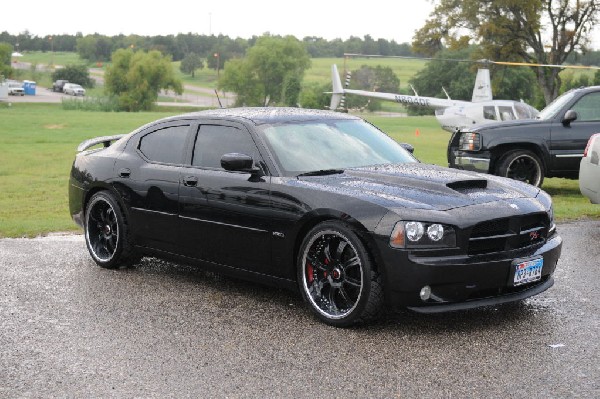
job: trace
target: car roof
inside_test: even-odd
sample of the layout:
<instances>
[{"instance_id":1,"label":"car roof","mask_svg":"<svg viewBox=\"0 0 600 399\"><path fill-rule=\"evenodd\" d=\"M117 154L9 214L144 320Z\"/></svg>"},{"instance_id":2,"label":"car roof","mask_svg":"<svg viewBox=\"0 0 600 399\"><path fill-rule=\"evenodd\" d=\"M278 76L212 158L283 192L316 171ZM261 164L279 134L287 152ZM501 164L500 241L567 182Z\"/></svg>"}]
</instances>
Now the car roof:
<instances>
[{"instance_id":1,"label":"car roof","mask_svg":"<svg viewBox=\"0 0 600 399\"><path fill-rule=\"evenodd\" d=\"M208 110L181 115L178 117L195 117L203 119L209 119L213 118L220 119L238 120L242 121L251 122L257 125L264 124L289 122L294 121L335 120L356 120L361 118L352 115L324 110L307 109L286 107L247 107L243 108L228 108Z\"/></svg>"}]
</instances>

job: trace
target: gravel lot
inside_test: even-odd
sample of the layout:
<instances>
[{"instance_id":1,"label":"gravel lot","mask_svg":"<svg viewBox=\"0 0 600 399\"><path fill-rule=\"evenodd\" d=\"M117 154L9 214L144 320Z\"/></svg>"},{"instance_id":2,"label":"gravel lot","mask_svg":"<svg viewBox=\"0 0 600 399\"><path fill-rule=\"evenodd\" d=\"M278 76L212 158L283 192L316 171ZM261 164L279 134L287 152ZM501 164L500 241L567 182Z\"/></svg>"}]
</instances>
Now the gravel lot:
<instances>
[{"instance_id":1,"label":"gravel lot","mask_svg":"<svg viewBox=\"0 0 600 399\"><path fill-rule=\"evenodd\" d=\"M371 326L339 330L319 323L310 313L297 294L219 276L183 266L146 258L137 268L112 271L96 267L87 253L82 236L55 236L33 239L0 239L0 397L296 397L300 398L355 397L472 397L501 398L600 397L600 293L600 222L562 223L558 228L564 240L563 255L558 265L555 286L542 295L514 305L437 315L393 314Z\"/></svg>"}]
</instances>

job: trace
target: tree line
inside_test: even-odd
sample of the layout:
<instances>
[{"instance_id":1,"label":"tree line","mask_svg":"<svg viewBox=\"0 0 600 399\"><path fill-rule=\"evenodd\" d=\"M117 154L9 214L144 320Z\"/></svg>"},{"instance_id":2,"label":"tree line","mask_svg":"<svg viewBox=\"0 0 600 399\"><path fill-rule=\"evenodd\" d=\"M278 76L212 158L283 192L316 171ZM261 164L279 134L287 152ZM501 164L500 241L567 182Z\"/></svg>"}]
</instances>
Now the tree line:
<instances>
[{"instance_id":1,"label":"tree line","mask_svg":"<svg viewBox=\"0 0 600 399\"><path fill-rule=\"evenodd\" d=\"M322 100L318 94L322 87L309 87L302 82L305 70L310 66L310 57L342 57L344 53L357 53L387 56L405 56L424 55L441 58L460 58L561 65L568 62L598 64L600 53L589 51L590 33L598 21L599 0L496 0L492 1L460 0L436 0L434 10L415 35L411 45L370 37L328 40L317 37L306 37L300 40L292 36L273 36L269 34L248 39L232 39L227 36L184 34L161 36L146 36L62 35L39 38L26 32L16 36L3 32L0 36L0 42L12 44L18 50L39 50L72 51L72 45L81 58L91 61L107 61L120 51L151 53L175 61L180 61L183 73L194 73L194 68L203 68L202 59L212 68L224 68L218 88L236 92L239 105L307 105L306 98ZM540 109L566 89L591 82L591 78L560 74L561 69L538 65L527 69L493 68L495 98L521 98ZM468 98L473 87L467 64L432 62L412 80L424 95L435 96L442 86L446 86L456 99ZM386 70L364 71L354 73L370 85L377 80L375 87L364 87L368 90L394 89L398 86ZM592 80L596 82L600 77L597 73Z\"/></svg>"},{"instance_id":2,"label":"tree line","mask_svg":"<svg viewBox=\"0 0 600 399\"><path fill-rule=\"evenodd\" d=\"M222 66L227 59L243 57L248 49L254 46L261 36L254 36L248 39L240 38L234 38L224 35L203 35L192 33L180 33L176 35L159 35L155 36L123 35L110 36L99 34L84 35L80 33L73 35L66 34L38 36L34 35L27 31L14 35L5 31L0 34L0 42L10 43L16 51L52 51L77 52L82 58L91 62L102 62L109 61L112 53L119 49L139 49L147 51L157 50L165 55L169 55L175 61L180 61L188 54L193 53L208 59L209 67L216 68L216 62L214 54L219 54L219 60ZM342 57L344 53L354 53L373 54L385 56L414 56L411 45L407 43L398 43L394 40L376 39L366 34L363 38L352 36L347 39L339 39L328 40L320 37L310 36L305 37L301 40L311 58L330 57Z\"/></svg>"}]
</instances>

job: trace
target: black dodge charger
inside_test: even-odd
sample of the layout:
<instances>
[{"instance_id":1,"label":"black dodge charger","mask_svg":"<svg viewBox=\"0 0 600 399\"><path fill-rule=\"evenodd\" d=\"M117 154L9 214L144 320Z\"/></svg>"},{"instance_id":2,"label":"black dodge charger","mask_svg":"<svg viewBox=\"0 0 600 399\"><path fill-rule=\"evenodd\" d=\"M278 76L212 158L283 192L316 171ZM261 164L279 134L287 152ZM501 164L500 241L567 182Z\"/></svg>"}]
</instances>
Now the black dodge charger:
<instances>
[{"instance_id":1,"label":"black dodge charger","mask_svg":"<svg viewBox=\"0 0 600 399\"><path fill-rule=\"evenodd\" d=\"M105 269L132 265L145 255L196 264L220 273L299 290L313 312L326 323L340 327L374 319L386 308L406 308L425 313L456 310L520 300L544 291L553 285L553 275L563 244L554 224L551 198L539 188L508 179L419 163L409 151L372 125L357 117L324 111L280 108L217 109L162 119L142 127L129 134L92 139L80 144L71 172L69 189L70 211L74 220L84 228L86 244L94 261Z\"/></svg>"}]
</instances>

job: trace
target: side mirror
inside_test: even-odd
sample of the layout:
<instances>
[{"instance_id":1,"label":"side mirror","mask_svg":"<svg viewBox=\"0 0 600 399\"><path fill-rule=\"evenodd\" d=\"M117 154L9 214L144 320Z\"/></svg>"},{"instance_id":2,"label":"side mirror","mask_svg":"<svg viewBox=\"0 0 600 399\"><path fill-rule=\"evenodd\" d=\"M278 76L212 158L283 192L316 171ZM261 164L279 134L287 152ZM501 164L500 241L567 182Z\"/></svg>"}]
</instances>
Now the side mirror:
<instances>
[{"instance_id":1,"label":"side mirror","mask_svg":"<svg viewBox=\"0 0 600 399\"><path fill-rule=\"evenodd\" d=\"M223 155L220 161L221 165L225 170L230 171L236 171L250 173L254 175L262 173L260 169L254 166L254 161L252 157L248 155L244 154L236 153L229 153Z\"/></svg>"},{"instance_id":2,"label":"side mirror","mask_svg":"<svg viewBox=\"0 0 600 399\"><path fill-rule=\"evenodd\" d=\"M401 146L407 151L412 154L414 153L414 147L411 145L407 143L400 143Z\"/></svg>"},{"instance_id":3,"label":"side mirror","mask_svg":"<svg viewBox=\"0 0 600 399\"><path fill-rule=\"evenodd\" d=\"M569 126L571 122L575 121L578 117L578 115L576 111L569 109L565 114L562 120L562 124L565 126Z\"/></svg>"}]
</instances>

